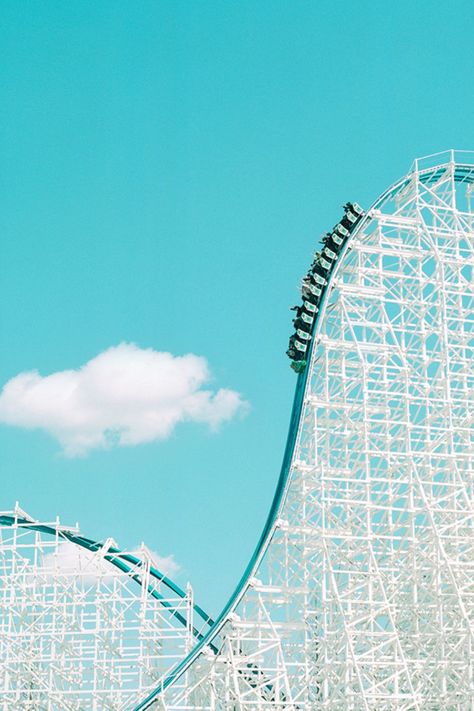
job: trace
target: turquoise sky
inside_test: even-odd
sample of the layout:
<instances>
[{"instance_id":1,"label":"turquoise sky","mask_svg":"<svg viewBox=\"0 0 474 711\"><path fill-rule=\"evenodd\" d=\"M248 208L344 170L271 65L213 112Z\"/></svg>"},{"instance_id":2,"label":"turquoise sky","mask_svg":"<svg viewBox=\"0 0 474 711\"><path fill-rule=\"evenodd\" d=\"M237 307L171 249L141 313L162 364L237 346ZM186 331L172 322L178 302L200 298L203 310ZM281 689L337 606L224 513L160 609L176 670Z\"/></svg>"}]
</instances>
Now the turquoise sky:
<instances>
[{"instance_id":1,"label":"turquoise sky","mask_svg":"<svg viewBox=\"0 0 474 711\"><path fill-rule=\"evenodd\" d=\"M226 387L239 391L252 407L247 417L225 424L217 434L200 424L179 425L167 441L93 452L82 458L64 458L56 441L41 432L0 426L1 509L10 509L17 500L34 517L79 522L84 533L97 539L112 535L123 548L143 540L162 555L173 554L182 569L177 582L192 581L198 600L215 614L240 576L266 517L282 458L295 381L285 354L297 288L320 234L338 220L342 203L352 198L366 206L419 156L450 147L474 149L473 2L279 2L124 2L120 0L70 2L3 0L0 25L1 198L0 322L2 337L0 385L24 370L38 369L42 375L78 367L102 351L123 341L179 355L190 352L206 357L214 376L213 388Z\"/></svg>"}]
</instances>

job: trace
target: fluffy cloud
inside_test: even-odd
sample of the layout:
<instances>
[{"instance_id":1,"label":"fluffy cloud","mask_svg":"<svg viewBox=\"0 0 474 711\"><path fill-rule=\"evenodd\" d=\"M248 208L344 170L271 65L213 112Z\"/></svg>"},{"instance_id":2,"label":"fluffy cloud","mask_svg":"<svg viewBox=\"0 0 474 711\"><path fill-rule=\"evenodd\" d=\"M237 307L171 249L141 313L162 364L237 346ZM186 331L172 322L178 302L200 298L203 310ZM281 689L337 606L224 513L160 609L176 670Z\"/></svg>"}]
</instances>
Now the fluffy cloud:
<instances>
[{"instance_id":1,"label":"fluffy cloud","mask_svg":"<svg viewBox=\"0 0 474 711\"><path fill-rule=\"evenodd\" d=\"M174 579L181 569L181 567L174 559L174 555L165 556L161 556L154 551L146 549L152 564L159 572L173 579ZM142 559L144 558L143 549L136 549L135 554Z\"/></svg>"},{"instance_id":2,"label":"fluffy cloud","mask_svg":"<svg viewBox=\"0 0 474 711\"><path fill-rule=\"evenodd\" d=\"M116 575L121 575L117 569L99 554L87 550L69 541L64 541L59 544L56 552L46 554L43 559L43 570L46 575L52 577L63 574L79 573L84 584L95 584L97 579L110 580ZM181 568L175 561L172 555L166 557L160 556L143 545L132 552L141 560L148 560L163 574L173 579Z\"/></svg>"},{"instance_id":3,"label":"fluffy cloud","mask_svg":"<svg viewBox=\"0 0 474 711\"><path fill-rule=\"evenodd\" d=\"M37 371L23 372L6 383L0 395L0 422L28 429L42 429L58 440L67 456L81 456L95 448L107 448L113 446L130 446L167 438L179 422L190 421L207 423L213 430L247 408L238 392L224 388L214 392L204 387L211 379L206 359L192 354L176 357L169 353L140 348L133 344L123 343L101 353L76 370L65 370L43 377Z\"/></svg>"}]
</instances>

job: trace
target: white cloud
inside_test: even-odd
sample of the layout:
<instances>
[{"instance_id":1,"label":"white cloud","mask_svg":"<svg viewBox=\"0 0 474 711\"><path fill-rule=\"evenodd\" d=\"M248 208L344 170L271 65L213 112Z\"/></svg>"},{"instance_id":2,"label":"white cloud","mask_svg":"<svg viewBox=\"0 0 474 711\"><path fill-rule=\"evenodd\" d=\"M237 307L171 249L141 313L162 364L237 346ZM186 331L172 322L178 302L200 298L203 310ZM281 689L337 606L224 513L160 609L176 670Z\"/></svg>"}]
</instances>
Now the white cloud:
<instances>
[{"instance_id":1,"label":"white cloud","mask_svg":"<svg viewBox=\"0 0 474 711\"><path fill-rule=\"evenodd\" d=\"M68 575L72 573L79 574L83 582L87 584L94 584L98 578L107 579L111 579L118 569L114 569L110 563L99 554L87 550L69 541L65 541L58 544L57 550L53 553L46 554L43 558L43 569L47 576Z\"/></svg>"},{"instance_id":2,"label":"white cloud","mask_svg":"<svg viewBox=\"0 0 474 711\"><path fill-rule=\"evenodd\" d=\"M124 575L121 571L103 557L102 551L92 552L70 541L59 542L56 552L46 554L43 558L43 571L50 578L58 575L79 574L83 583L87 585L95 584L98 579L109 581L115 576ZM159 572L173 579L180 570L180 566L175 561L173 555L163 557L152 551L142 544L142 546L130 552L141 560L149 559ZM108 548L106 543L104 551Z\"/></svg>"},{"instance_id":3,"label":"white cloud","mask_svg":"<svg viewBox=\"0 0 474 711\"><path fill-rule=\"evenodd\" d=\"M151 550L142 544L141 548L137 549L133 552L136 556L142 560L148 557L150 560L152 565L161 573L173 579L180 572L181 567L174 559L174 555L165 556L161 556L156 552Z\"/></svg>"},{"instance_id":4,"label":"white cloud","mask_svg":"<svg viewBox=\"0 0 474 711\"><path fill-rule=\"evenodd\" d=\"M42 429L58 440L67 456L81 456L95 448L136 445L169 437L179 422L190 421L206 423L213 429L246 409L247 405L239 393L228 389L220 389L216 392L203 388L211 379L206 359L192 354L176 357L169 353L140 348L133 344L123 343L101 353L76 370L63 370L44 377L36 371L23 372L7 382L0 395L0 422L28 429Z\"/></svg>"}]
</instances>

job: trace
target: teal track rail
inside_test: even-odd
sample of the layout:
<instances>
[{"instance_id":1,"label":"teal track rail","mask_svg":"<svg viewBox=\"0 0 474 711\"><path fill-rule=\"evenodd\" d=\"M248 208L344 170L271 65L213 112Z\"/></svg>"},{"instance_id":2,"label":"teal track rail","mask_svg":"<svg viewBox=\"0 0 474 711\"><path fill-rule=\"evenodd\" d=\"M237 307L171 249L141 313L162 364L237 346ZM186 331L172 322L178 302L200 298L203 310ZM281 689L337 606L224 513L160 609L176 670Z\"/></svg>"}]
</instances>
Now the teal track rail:
<instances>
[{"instance_id":1,"label":"teal track rail","mask_svg":"<svg viewBox=\"0 0 474 711\"><path fill-rule=\"evenodd\" d=\"M286 489L292 457L297 435L307 378L308 368L298 376L290 423L289 431L282 466L275 493L265 525L253 554L238 584L229 600L217 618L213 626L194 648L170 673L163 681L158 688L152 691L149 696L136 706L132 711L142 711L150 707L158 695L167 688L184 673L200 654L203 648L208 645L219 634L229 615L233 611L240 600L247 586L247 582L266 547L266 543L271 535Z\"/></svg>"},{"instance_id":2,"label":"teal track rail","mask_svg":"<svg viewBox=\"0 0 474 711\"><path fill-rule=\"evenodd\" d=\"M294 450L298 435L300 422L310 370L310 365L315 337L313 337L308 354L308 365L303 372L298 375L287 438L282 465L270 511L254 552L232 595L212 626L207 633L190 652L162 681L159 686L135 707L132 711L143 711L151 706L160 694L172 685L191 666L201 653L204 647L211 646L212 641L216 639L231 614L239 603L247 588L248 583L260 561L271 539L280 510L286 494ZM415 175L422 183L431 184L440 178L452 161L446 161L445 163L409 174L392 185L376 200L351 234L340 253L321 301L321 308L315 320L315 336L322 321L322 317L325 312L325 305L332 281L351 241L367 222L369 214L406 187ZM474 182L474 164L456 164L453 178L458 182ZM213 648L220 647L215 642Z\"/></svg>"},{"instance_id":3,"label":"teal track rail","mask_svg":"<svg viewBox=\"0 0 474 711\"><path fill-rule=\"evenodd\" d=\"M98 552L104 544L74 533L69 530L43 524L39 524L19 516L5 515L0 515L0 525L13 527L18 524L22 529L36 531L58 537L62 540L71 542L90 552ZM129 577L142 586L142 578L139 572L131 572L143 566L141 559L131 553L125 553L114 547L109 547L104 555L106 560L120 570L129 575ZM157 589L153 584L148 584L147 591L151 597L159 601L162 606L169 611L170 615L186 627L188 622ZM186 598L186 593L169 578L153 566L150 566L150 574L157 583L166 586L173 594L182 599ZM210 626L215 625L213 620L199 605L194 605L194 610L205 625ZM193 628L193 634L197 641L203 640L205 636L199 629ZM212 650L217 651L214 645Z\"/></svg>"}]
</instances>

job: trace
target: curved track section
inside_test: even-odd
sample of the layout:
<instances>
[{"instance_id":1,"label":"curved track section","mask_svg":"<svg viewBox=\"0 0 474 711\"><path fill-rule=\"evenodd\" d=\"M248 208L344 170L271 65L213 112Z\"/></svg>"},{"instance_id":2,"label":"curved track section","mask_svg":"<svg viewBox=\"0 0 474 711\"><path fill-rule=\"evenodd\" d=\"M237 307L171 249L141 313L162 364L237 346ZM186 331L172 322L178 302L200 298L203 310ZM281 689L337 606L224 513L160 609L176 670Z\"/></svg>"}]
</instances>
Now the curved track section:
<instances>
[{"instance_id":1,"label":"curved track section","mask_svg":"<svg viewBox=\"0 0 474 711\"><path fill-rule=\"evenodd\" d=\"M138 553L118 550L112 538L102 543L82 536L77 529L63 526L59 523L39 523L18 508L12 512L0 512L0 697L5 708L38 711L97 709L123 710L130 707L140 693L155 686L159 679L204 636L214 621L194 602L191 588L184 591L155 567L153 556L144 546Z\"/></svg>"},{"instance_id":2,"label":"curved track section","mask_svg":"<svg viewBox=\"0 0 474 711\"><path fill-rule=\"evenodd\" d=\"M0 513L0 526L20 528L25 531L34 531L56 537L61 542L68 542L78 546L91 553L101 552L104 560L126 574L137 583L143 585L143 578L141 572L148 565L151 582L148 583L146 588L148 593L165 607L169 607L165 596L158 591L158 587L164 587L173 595L183 600L187 599L187 594L167 576L158 570L152 561L146 562L134 554L122 551L109 542L106 547L103 542L99 542L81 535L74 529L54 524L40 523L22 514L21 513ZM215 621L199 606L193 602L193 608L202 625L213 626ZM187 622L178 612L170 607L170 614L186 627ZM193 632L196 639L200 640L205 636L194 627Z\"/></svg>"},{"instance_id":3,"label":"curved track section","mask_svg":"<svg viewBox=\"0 0 474 711\"><path fill-rule=\"evenodd\" d=\"M377 199L341 251L319 310L306 368L298 377L288 439L274 501L256 550L234 593L210 631L139 706L136 711L155 706L165 709L347 709L371 711L472 708L474 614L472 541L474 536L473 478L474 466L473 430L474 280L473 154L450 152L416 161L411 171ZM220 650L216 656L210 648L210 642Z\"/></svg>"}]
</instances>

